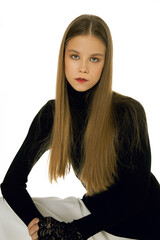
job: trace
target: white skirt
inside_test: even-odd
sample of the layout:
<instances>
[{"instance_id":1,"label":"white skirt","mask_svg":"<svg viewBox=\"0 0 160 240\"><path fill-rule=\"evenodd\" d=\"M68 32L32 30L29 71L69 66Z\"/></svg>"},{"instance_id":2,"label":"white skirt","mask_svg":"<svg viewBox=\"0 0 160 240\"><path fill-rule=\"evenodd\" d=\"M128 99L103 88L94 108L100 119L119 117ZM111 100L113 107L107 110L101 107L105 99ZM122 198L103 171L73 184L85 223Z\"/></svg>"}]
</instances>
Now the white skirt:
<instances>
[{"instance_id":1,"label":"white skirt","mask_svg":"<svg viewBox=\"0 0 160 240\"><path fill-rule=\"evenodd\" d=\"M55 197L48 197L44 198L32 198L34 203L43 216L50 216L58 220L59 221L70 222L77 219L81 218L90 214L90 212L86 207L81 199L74 197L68 197L63 199ZM3 197L0 197L0 240L31 240L31 237L29 236L28 229L27 227L14 211L11 208ZM90 240L125 240L129 238L123 238L115 236L112 235L104 231L102 231L87 239Z\"/></svg>"}]
</instances>

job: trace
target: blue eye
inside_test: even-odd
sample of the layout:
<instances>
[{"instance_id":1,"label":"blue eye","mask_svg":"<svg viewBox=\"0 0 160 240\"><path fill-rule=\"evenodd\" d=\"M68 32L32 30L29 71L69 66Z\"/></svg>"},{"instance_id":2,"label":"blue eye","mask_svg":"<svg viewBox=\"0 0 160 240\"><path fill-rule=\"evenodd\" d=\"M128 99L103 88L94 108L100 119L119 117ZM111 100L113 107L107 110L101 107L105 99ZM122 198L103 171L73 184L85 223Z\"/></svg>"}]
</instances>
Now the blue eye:
<instances>
[{"instance_id":1,"label":"blue eye","mask_svg":"<svg viewBox=\"0 0 160 240\"><path fill-rule=\"evenodd\" d=\"M71 58L76 60L80 58L76 55L71 55Z\"/></svg>"},{"instance_id":2,"label":"blue eye","mask_svg":"<svg viewBox=\"0 0 160 240\"><path fill-rule=\"evenodd\" d=\"M93 59L90 61L94 62L98 62L100 60L97 58L92 57L91 59Z\"/></svg>"}]
</instances>

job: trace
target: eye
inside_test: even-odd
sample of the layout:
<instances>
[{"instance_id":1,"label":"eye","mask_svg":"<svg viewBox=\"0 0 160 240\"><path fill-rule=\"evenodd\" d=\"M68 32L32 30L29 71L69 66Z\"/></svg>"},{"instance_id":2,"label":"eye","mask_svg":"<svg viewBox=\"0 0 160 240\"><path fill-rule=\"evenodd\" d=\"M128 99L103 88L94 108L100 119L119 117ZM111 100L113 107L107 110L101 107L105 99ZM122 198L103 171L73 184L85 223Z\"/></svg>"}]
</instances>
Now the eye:
<instances>
[{"instance_id":1,"label":"eye","mask_svg":"<svg viewBox=\"0 0 160 240\"><path fill-rule=\"evenodd\" d=\"M99 62L99 59L97 58L92 57L91 60L93 62Z\"/></svg>"},{"instance_id":2,"label":"eye","mask_svg":"<svg viewBox=\"0 0 160 240\"><path fill-rule=\"evenodd\" d=\"M80 58L79 57L78 55L71 55L71 58L76 60Z\"/></svg>"}]
</instances>

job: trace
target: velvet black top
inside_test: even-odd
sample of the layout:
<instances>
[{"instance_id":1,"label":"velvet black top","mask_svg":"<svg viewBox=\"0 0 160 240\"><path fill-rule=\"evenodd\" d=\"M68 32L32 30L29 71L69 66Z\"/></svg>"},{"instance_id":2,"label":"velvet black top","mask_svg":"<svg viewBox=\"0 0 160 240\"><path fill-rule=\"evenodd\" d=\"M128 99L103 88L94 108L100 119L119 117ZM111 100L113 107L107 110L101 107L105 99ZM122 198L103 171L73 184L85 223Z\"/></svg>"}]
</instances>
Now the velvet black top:
<instances>
[{"instance_id":1,"label":"velvet black top","mask_svg":"<svg viewBox=\"0 0 160 240\"><path fill-rule=\"evenodd\" d=\"M129 152L124 138L124 147L123 151L119 151L118 155L124 165L119 165L119 170L120 176L119 180L106 191L100 193L90 197L83 195L82 200L91 213L90 215L74 221L78 228L87 239L102 230L117 236L145 240L156 240L160 239L160 185L154 176L151 172L151 153L149 143L147 145L142 139L142 151ZM50 136L54 121L55 100L50 100L42 107L33 120L30 127L27 135L23 143L12 162L1 185L1 190L4 197L9 205L27 226L36 217L42 217L41 213L38 211L26 189L28 179L28 175L35 163L39 160L41 156L48 148L47 144ZM72 115L74 111L78 111L79 115L78 119L85 120L87 108L86 99L86 95L94 90L96 86L86 92L77 92L68 84L69 101ZM73 168L78 169L81 157L78 151L73 154ZM118 113L119 121L124 121L126 112L124 106L119 106ZM77 149L80 145L82 133L78 135L82 126L78 123L77 132ZM132 136L132 120L125 135ZM131 158L135 165L133 169L125 167L129 163ZM44 146L44 141L46 144L41 154L37 154L42 145ZM139 102L139 108L144 111L142 106ZM118 133L121 135L123 129Z\"/></svg>"}]
</instances>

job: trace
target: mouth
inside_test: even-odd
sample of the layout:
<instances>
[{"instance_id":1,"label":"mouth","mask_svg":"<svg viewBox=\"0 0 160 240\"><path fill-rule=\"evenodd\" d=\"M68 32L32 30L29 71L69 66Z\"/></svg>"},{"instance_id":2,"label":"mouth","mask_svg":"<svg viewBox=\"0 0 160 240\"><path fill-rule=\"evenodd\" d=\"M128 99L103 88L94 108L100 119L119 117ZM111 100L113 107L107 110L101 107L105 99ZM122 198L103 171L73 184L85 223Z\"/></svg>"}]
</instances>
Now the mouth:
<instances>
[{"instance_id":1,"label":"mouth","mask_svg":"<svg viewBox=\"0 0 160 240\"><path fill-rule=\"evenodd\" d=\"M74 79L80 82L84 82L89 81L87 79L83 78L76 78Z\"/></svg>"}]
</instances>

